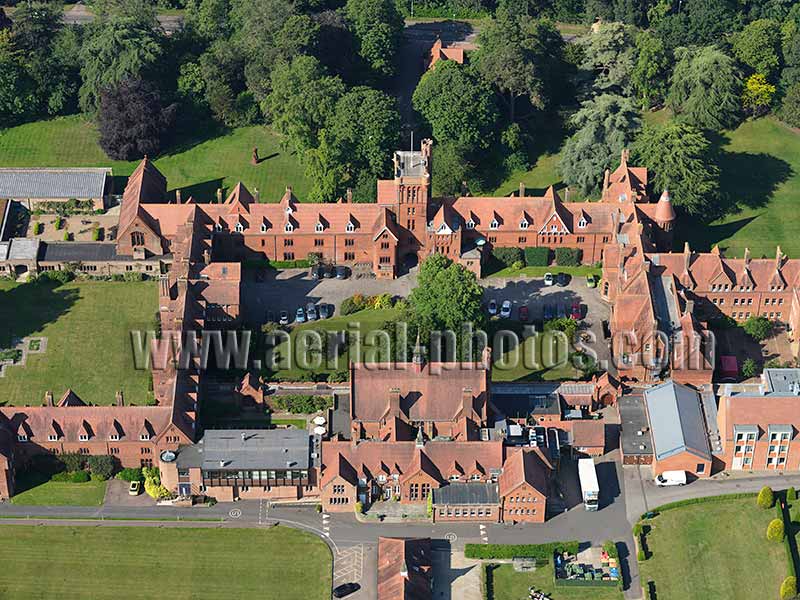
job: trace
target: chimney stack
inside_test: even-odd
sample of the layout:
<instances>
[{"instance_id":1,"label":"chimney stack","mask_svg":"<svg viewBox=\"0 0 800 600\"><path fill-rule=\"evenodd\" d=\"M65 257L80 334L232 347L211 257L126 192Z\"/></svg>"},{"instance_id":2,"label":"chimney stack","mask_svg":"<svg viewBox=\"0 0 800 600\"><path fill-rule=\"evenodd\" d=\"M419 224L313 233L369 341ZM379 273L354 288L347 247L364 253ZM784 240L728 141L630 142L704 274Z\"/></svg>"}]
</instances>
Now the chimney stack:
<instances>
[{"instance_id":1,"label":"chimney stack","mask_svg":"<svg viewBox=\"0 0 800 600\"><path fill-rule=\"evenodd\" d=\"M169 281L168 276L162 275L159 280L160 288L160 297L170 297L169 288Z\"/></svg>"},{"instance_id":2,"label":"chimney stack","mask_svg":"<svg viewBox=\"0 0 800 600\"><path fill-rule=\"evenodd\" d=\"M353 197L352 188L348 187L346 190L346 201L348 204L353 202Z\"/></svg>"},{"instance_id":3,"label":"chimney stack","mask_svg":"<svg viewBox=\"0 0 800 600\"><path fill-rule=\"evenodd\" d=\"M526 188L524 182L520 182L519 185L519 196L520 198L525 197L526 193Z\"/></svg>"},{"instance_id":4,"label":"chimney stack","mask_svg":"<svg viewBox=\"0 0 800 600\"><path fill-rule=\"evenodd\" d=\"M694 307L694 301L692 300L687 299L685 305L685 314L690 315L693 313Z\"/></svg>"},{"instance_id":5,"label":"chimney stack","mask_svg":"<svg viewBox=\"0 0 800 600\"><path fill-rule=\"evenodd\" d=\"M211 260L210 259L210 252L207 248L203 252L203 260L206 265L210 264Z\"/></svg>"},{"instance_id":6,"label":"chimney stack","mask_svg":"<svg viewBox=\"0 0 800 600\"><path fill-rule=\"evenodd\" d=\"M220 205L223 201L223 192L222 188L217 188L216 193L216 203Z\"/></svg>"},{"instance_id":7,"label":"chimney stack","mask_svg":"<svg viewBox=\"0 0 800 600\"><path fill-rule=\"evenodd\" d=\"M120 407L124 406L124 399L122 390L118 390L116 393L115 398L115 404Z\"/></svg>"},{"instance_id":8,"label":"chimney stack","mask_svg":"<svg viewBox=\"0 0 800 600\"><path fill-rule=\"evenodd\" d=\"M45 404L50 407L54 406L54 400L52 391L47 390L45 394Z\"/></svg>"},{"instance_id":9,"label":"chimney stack","mask_svg":"<svg viewBox=\"0 0 800 600\"><path fill-rule=\"evenodd\" d=\"M259 188L254 188L254 196L256 203L260 203L260 193L258 189Z\"/></svg>"}]
</instances>

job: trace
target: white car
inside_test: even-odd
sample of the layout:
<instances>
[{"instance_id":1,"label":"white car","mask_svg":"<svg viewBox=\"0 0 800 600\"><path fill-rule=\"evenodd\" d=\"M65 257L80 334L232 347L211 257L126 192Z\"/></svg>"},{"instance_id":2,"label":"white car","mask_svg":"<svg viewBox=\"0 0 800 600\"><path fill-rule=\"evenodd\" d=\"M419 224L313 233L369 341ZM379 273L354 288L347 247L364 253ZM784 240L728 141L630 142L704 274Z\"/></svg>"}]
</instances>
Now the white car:
<instances>
[{"instance_id":1,"label":"white car","mask_svg":"<svg viewBox=\"0 0 800 600\"><path fill-rule=\"evenodd\" d=\"M544 285L547 286L553 286L554 284L554 279L553 274L549 272L544 274Z\"/></svg>"},{"instance_id":2,"label":"white car","mask_svg":"<svg viewBox=\"0 0 800 600\"><path fill-rule=\"evenodd\" d=\"M665 471L655 477L654 483L659 487L678 486L686 485L687 482L686 471Z\"/></svg>"},{"instance_id":3,"label":"white car","mask_svg":"<svg viewBox=\"0 0 800 600\"><path fill-rule=\"evenodd\" d=\"M510 300L504 300L501 306L500 313L500 318L511 318L512 306Z\"/></svg>"},{"instance_id":4,"label":"white car","mask_svg":"<svg viewBox=\"0 0 800 600\"><path fill-rule=\"evenodd\" d=\"M497 304L495 300L490 300L488 304L487 310L489 315L493 316L497 314Z\"/></svg>"}]
</instances>

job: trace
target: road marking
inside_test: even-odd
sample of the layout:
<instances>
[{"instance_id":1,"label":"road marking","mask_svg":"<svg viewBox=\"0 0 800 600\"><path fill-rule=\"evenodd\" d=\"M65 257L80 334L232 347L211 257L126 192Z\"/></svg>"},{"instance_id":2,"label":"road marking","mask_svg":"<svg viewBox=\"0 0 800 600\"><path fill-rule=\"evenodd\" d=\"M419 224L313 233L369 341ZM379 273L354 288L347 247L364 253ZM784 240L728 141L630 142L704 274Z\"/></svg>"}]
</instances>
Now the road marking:
<instances>
[{"instance_id":1,"label":"road marking","mask_svg":"<svg viewBox=\"0 0 800 600\"><path fill-rule=\"evenodd\" d=\"M484 524L479 524L480 531L480 535L483 542L484 543L488 544L489 543L488 534L486 530L486 525Z\"/></svg>"},{"instance_id":2,"label":"road marking","mask_svg":"<svg viewBox=\"0 0 800 600\"><path fill-rule=\"evenodd\" d=\"M322 513L322 523L323 531L325 536L330 537L330 514L326 513Z\"/></svg>"},{"instance_id":3,"label":"road marking","mask_svg":"<svg viewBox=\"0 0 800 600\"><path fill-rule=\"evenodd\" d=\"M261 525L263 524L263 503L264 505L263 498L259 500L259 509L258 520L258 524Z\"/></svg>"},{"instance_id":4,"label":"road marking","mask_svg":"<svg viewBox=\"0 0 800 600\"><path fill-rule=\"evenodd\" d=\"M241 517L242 513L241 509L235 508L236 509L231 509L229 512L229 516L232 518L237 519Z\"/></svg>"},{"instance_id":5,"label":"road marking","mask_svg":"<svg viewBox=\"0 0 800 600\"><path fill-rule=\"evenodd\" d=\"M449 532L444 535L444 539L445 539L451 543L453 543L458 539L457 535L453 532Z\"/></svg>"}]
</instances>

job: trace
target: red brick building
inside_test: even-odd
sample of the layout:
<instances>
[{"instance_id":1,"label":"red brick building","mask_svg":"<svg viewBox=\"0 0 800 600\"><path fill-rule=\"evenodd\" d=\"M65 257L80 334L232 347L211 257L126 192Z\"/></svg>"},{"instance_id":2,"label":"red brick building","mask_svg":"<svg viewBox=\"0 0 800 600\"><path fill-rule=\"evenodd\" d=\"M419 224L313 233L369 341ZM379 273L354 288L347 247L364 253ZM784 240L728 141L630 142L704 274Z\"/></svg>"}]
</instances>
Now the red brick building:
<instances>
[{"instance_id":1,"label":"red brick building","mask_svg":"<svg viewBox=\"0 0 800 600\"><path fill-rule=\"evenodd\" d=\"M394 538L380 537L378 541L377 596L378 600L431 600L433 580L431 538Z\"/></svg>"}]
</instances>

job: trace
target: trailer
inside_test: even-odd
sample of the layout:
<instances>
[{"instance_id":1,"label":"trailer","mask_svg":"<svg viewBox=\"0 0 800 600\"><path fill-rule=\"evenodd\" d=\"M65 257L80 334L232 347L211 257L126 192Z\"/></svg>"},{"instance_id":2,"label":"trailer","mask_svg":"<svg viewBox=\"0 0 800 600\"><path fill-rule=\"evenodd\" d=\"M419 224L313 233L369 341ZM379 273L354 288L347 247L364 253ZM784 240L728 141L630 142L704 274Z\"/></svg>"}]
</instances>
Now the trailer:
<instances>
[{"instance_id":1,"label":"trailer","mask_svg":"<svg viewBox=\"0 0 800 600\"><path fill-rule=\"evenodd\" d=\"M599 486L595 464L593 459L590 458L578 459L578 470L579 478L585 510L590 511L597 511L599 507Z\"/></svg>"}]
</instances>

